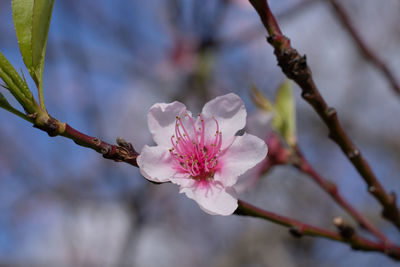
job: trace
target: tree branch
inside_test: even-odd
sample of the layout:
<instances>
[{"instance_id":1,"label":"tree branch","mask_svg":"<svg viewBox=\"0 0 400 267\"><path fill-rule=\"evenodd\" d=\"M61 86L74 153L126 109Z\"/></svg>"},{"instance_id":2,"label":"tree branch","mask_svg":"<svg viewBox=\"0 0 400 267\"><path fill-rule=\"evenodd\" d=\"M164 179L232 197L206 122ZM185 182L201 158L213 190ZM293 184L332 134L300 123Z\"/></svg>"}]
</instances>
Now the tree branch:
<instances>
[{"instance_id":1,"label":"tree branch","mask_svg":"<svg viewBox=\"0 0 400 267\"><path fill-rule=\"evenodd\" d=\"M92 137L78 131L67 124L61 122L56 119L50 117L43 123L39 125L35 123L34 127L38 128L48 133L49 136L53 137L59 135L68 138L72 140L77 144L84 147L90 148L102 154L104 158L110 159L119 162L125 162L136 167L138 167L136 159L139 154L135 151L132 145L121 138L117 138L117 145L113 145L101 140L96 137Z\"/></svg>"},{"instance_id":2,"label":"tree branch","mask_svg":"<svg viewBox=\"0 0 400 267\"><path fill-rule=\"evenodd\" d=\"M378 238L383 242L388 243L390 242L384 234L371 223L341 195L335 183L329 181L318 173L316 170L314 170L298 147L296 149L297 162L293 165L301 171L307 174L326 192L355 220L360 224L360 226L367 230Z\"/></svg>"},{"instance_id":3,"label":"tree branch","mask_svg":"<svg viewBox=\"0 0 400 267\"><path fill-rule=\"evenodd\" d=\"M376 243L363 238L356 235L354 231L348 231L349 227L344 227L347 225L343 223L338 224L339 233L334 232L321 228L306 224L296 220L263 210L239 200L238 201L238 207L234 214L240 215L257 217L265 219L290 228L290 232L297 237L305 235L321 237L350 244L352 248L358 250L383 252L394 259L400 260L400 247L395 246L388 242ZM49 136L63 136L72 140L77 144L81 146L90 148L102 154L104 158L111 159L115 161L122 161L134 166L138 167L136 160L138 154L130 144L120 138L117 139L117 145L112 145L103 141L98 138L89 136L49 116L47 118L43 115L33 119L35 127L47 132Z\"/></svg>"},{"instance_id":4,"label":"tree branch","mask_svg":"<svg viewBox=\"0 0 400 267\"><path fill-rule=\"evenodd\" d=\"M297 220L276 214L259 208L240 200L238 203L239 204L238 208L235 212L236 215L258 217L275 223L290 228L289 232L296 237L307 236L311 236L320 237L336 241L347 243L353 248L351 249L367 251L375 251L384 253L396 260L400 260L400 247L389 244L373 242L358 236L354 232L350 235L342 235L338 233L301 222Z\"/></svg>"},{"instance_id":5,"label":"tree branch","mask_svg":"<svg viewBox=\"0 0 400 267\"><path fill-rule=\"evenodd\" d=\"M313 80L311 72L306 62L306 57L299 54L290 44L290 40L282 34L278 25L270 9L266 0L249 0L256 10L269 34L268 41L274 48L274 52L277 58L278 64L287 77L295 81L302 88L302 96L314 109L329 129L329 136L333 141L337 143L347 157L360 174L368 186L369 192L380 202L383 207L382 216L390 221L400 230L400 214L396 202L396 198L394 193L388 194L380 183L366 160L345 132L337 116L335 109L329 107L320 94L318 89Z\"/></svg>"},{"instance_id":6,"label":"tree branch","mask_svg":"<svg viewBox=\"0 0 400 267\"><path fill-rule=\"evenodd\" d=\"M381 59L368 47L352 24L350 19L348 15L341 5L335 0L329 0L337 17L354 41L365 58L379 70L380 70L387 80L391 86L394 92L400 97L400 86L395 77L393 73Z\"/></svg>"}]
</instances>

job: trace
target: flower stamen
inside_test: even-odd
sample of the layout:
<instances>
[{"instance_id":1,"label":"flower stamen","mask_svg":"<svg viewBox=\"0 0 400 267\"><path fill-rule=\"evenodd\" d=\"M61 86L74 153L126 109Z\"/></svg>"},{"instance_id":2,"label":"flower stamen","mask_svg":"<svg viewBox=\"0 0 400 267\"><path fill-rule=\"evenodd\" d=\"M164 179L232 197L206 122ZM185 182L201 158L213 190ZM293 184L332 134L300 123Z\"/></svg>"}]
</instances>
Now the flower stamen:
<instances>
[{"instance_id":1,"label":"flower stamen","mask_svg":"<svg viewBox=\"0 0 400 267\"><path fill-rule=\"evenodd\" d=\"M169 151L175 162L178 163L178 170L189 174L194 179L198 181L207 182L212 181L215 170L218 165L218 156L221 152L222 138L222 134L219 128L219 124L213 115L212 118L216 125L216 130L214 136L211 140L207 140L206 131L206 124L201 114L198 114L198 119L197 123L200 123L200 127L196 128L196 124L188 113L185 113L185 117L193 130L193 132L186 128L182 118L176 115L175 130L175 134L171 136L171 141L172 147Z\"/></svg>"}]
</instances>

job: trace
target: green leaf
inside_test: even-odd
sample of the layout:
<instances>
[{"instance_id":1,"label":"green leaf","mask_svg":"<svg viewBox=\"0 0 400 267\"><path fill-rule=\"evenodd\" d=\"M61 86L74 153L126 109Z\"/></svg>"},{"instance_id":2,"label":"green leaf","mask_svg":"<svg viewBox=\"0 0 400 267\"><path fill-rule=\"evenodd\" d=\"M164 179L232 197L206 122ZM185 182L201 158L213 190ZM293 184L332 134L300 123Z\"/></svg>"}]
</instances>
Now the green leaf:
<instances>
[{"instance_id":1,"label":"green leaf","mask_svg":"<svg viewBox=\"0 0 400 267\"><path fill-rule=\"evenodd\" d=\"M21 77L12 65L2 53L0 51L0 70L2 74L0 74L0 76L8 86L9 90L17 90L23 93L25 97L29 99L33 99L32 93L31 92L25 80L26 79L21 78ZM9 84L10 82L16 86L14 87L13 85ZM8 84L6 80L10 81Z\"/></svg>"},{"instance_id":2,"label":"green leaf","mask_svg":"<svg viewBox=\"0 0 400 267\"><path fill-rule=\"evenodd\" d=\"M7 100L3 95L3 94L0 93L0 107L1 107L7 110L10 108L12 108L12 107Z\"/></svg>"},{"instance_id":3,"label":"green leaf","mask_svg":"<svg viewBox=\"0 0 400 267\"><path fill-rule=\"evenodd\" d=\"M0 108L2 108L28 121L31 121L31 119L29 118L24 114L10 105L6 98L0 92Z\"/></svg>"},{"instance_id":4,"label":"green leaf","mask_svg":"<svg viewBox=\"0 0 400 267\"><path fill-rule=\"evenodd\" d=\"M18 42L23 59L25 64L28 69L30 74L34 73L34 70L32 60L32 20L33 12L34 0L12 0L12 14Z\"/></svg>"},{"instance_id":5,"label":"green leaf","mask_svg":"<svg viewBox=\"0 0 400 267\"><path fill-rule=\"evenodd\" d=\"M32 33L32 63L40 82L42 84L44 63L48 36L52 11L54 4L54 0L35 0L33 8Z\"/></svg>"},{"instance_id":6,"label":"green leaf","mask_svg":"<svg viewBox=\"0 0 400 267\"><path fill-rule=\"evenodd\" d=\"M277 129L286 141L290 146L294 146L297 140L296 135L296 124L295 103L293 97L292 91L292 87L289 81L287 81L281 85L277 91L275 107L275 114L273 122L273 126Z\"/></svg>"},{"instance_id":7,"label":"green leaf","mask_svg":"<svg viewBox=\"0 0 400 267\"><path fill-rule=\"evenodd\" d=\"M13 18L20 50L25 64L28 69L31 76L38 87L41 87L43 76L43 71L46 47L51 15L54 3L54 0L12 0L12 6Z\"/></svg>"},{"instance_id":8,"label":"green leaf","mask_svg":"<svg viewBox=\"0 0 400 267\"><path fill-rule=\"evenodd\" d=\"M252 91L251 95L250 95L254 104L259 108L267 112L273 112L274 108L272 103L265 97L263 95L255 85L252 85Z\"/></svg>"},{"instance_id":9,"label":"green leaf","mask_svg":"<svg viewBox=\"0 0 400 267\"><path fill-rule=\"evenodd\" d=\"M32 113L34 110L35 102L33 96L28 87L25 80L21 78L18 73L11 64L4 56L0 51L0 78L5 82L5 88L7 88L16 99L23 107L27 112Z\"/></svg>"}]
</instances>

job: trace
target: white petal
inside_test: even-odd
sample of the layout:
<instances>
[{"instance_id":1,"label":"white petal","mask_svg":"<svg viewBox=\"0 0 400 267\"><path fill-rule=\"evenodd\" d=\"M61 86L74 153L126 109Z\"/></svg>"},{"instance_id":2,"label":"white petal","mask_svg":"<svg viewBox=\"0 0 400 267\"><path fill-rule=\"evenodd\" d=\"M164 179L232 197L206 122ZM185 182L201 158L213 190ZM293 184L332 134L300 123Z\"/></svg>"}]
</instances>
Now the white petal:
<instances>
[{"instance_id":1,"label":"white petal","mask_svg":"<svg viewBox=\"0 0 400 267\"><path fill-rule=\"evenodd\" d=\"M233 186L235 190L238 194L240 194L250 189L255 187L260 179L260 175L262 170L265 166L267 160L266 158L260 162L254 167L247 171L242 175L238 177L238 179L237 183Z\"/></svg>"},{"instance_id":2,"label":"white petal","mask_svg":"<svg viewBox=\"0 0 400 267\"><path fill-rule=\"evenodd\" d=\"M214 116L218 123L222 134L222 149L226 148L231 142L234 135L240 130L244 128L246 121L246 115L247 115L244 104L240 97L232 93L230 93L225 95L217 97L205 104L202 111L202 115L206 118L210 118Z\"/></svg>"},{"instance_id":3,"label":"white petal","mask_svg":"<svg viewBox=\"0 0 400 267\"><path fill-rule=\"evenodd\" d=\"M237 201L236 194L232 188L224 188L221 184L213 182L215 183L208 183L205 185L198 183L192 187L188 188L183 188L179 191L182 193L185 193L187 197L192 199L196 201L202 210L209 214L214 215L231 215L235 211L238 206Z\"/></svg>"},{"instance_id":4,"label":"white petal","mask_svg":"<svg viewBox=\"0 0 400 267\"><path fill-rule=\"evenodd\" d=\"M150 131L153 136L153 140L159 145L167 147L171 147L171 136L174 134L175 130L176 116L180 116L186 112L186 105L176 101L171 103L156 103L151 107L147 116L148 118L148 126Z\"/></svg>"},{"instance_id":5,"label":"white petal","mask_svg":"<svg viewBox=\"0 0 400 267\"><path fill-rule=\"evenodd\" d=\"M256 165L266 157L268 149L264 141L257 137L253 135L245 133L243 136L237 136L232 144L219 158L219 164L221 164L221 168L215 173L214 178L216 181L220 181L224 186L233 186L237 181L238 177L244 173L248 170Z\"/></svg>"},{"instance_id":6,"label":"white petal","mask_svg":"<svg viewBox=\"0 0 400 267\"><path fill-rule=\"evenodd\" d=\"M257 111L251 114L247 117L246 132L255 135L264 139L269 136L270 133L272 128L271 127L272 120L274 116L274 112L268 112L261 110L257 110Z\"/></svg>"},{"instance_id":7,"label":"white petal","mask_svg":"<svg viewBox=\"0 0 400 267\"><path fill-rule=\"evenodd\" d=\"M187 173L183 174L178 174L171 178L171 182L180 186L180 190L182 190L184 188L191 187L197 182L189 176L191 175Z\"/></svg>"},{"instance_id":8,"label":"white petal","mask_svg":"<svg viewBox=\"0 0 400 267\"><path fill-rule=\"evenodd\" d=\"M155 146L151 147L146 145L142 150L140 154L137 159L137 162L140 169L141 174L147 179L156 182L165 182L170 181L171 177L177 176L174 166L173 158L170 156L170 152L165 148L159 146Z\"/></svg>"}]
</instances>

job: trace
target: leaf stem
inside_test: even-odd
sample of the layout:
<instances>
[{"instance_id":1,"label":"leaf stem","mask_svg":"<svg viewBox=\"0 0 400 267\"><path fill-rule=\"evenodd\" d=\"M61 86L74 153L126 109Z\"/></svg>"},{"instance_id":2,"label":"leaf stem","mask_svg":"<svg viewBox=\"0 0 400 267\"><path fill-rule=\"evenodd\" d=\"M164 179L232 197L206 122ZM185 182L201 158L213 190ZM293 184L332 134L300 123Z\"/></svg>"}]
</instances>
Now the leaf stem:
<instances>
[{"instance_id":1,"label":"leaf stem","mask_svg":"<svg viewBox=\"0 0 400 267\"><path fill-rule=\"evenodd\" d=\"M46 111L46 108L44 100L43 85L43 77L40 73L39 76L38 78L38 76L36 72L35 71L33 78L34 76L34 81L36 85L37 89L38 97L39 101L39 105L41 109L41 110Z\"/></svg>"},{"instance_id":2,"label":"leaf stem","mask_svg":"<svg viewBox=\"0 0 400 267\"><path fill-rule=\"evenodd\" d=\"M0 106L4 109L10 112L27 121L33 123L33 120L27 116L27 115L20 111L16 109L11 106Z\"/></svg>"}]
</instances>

